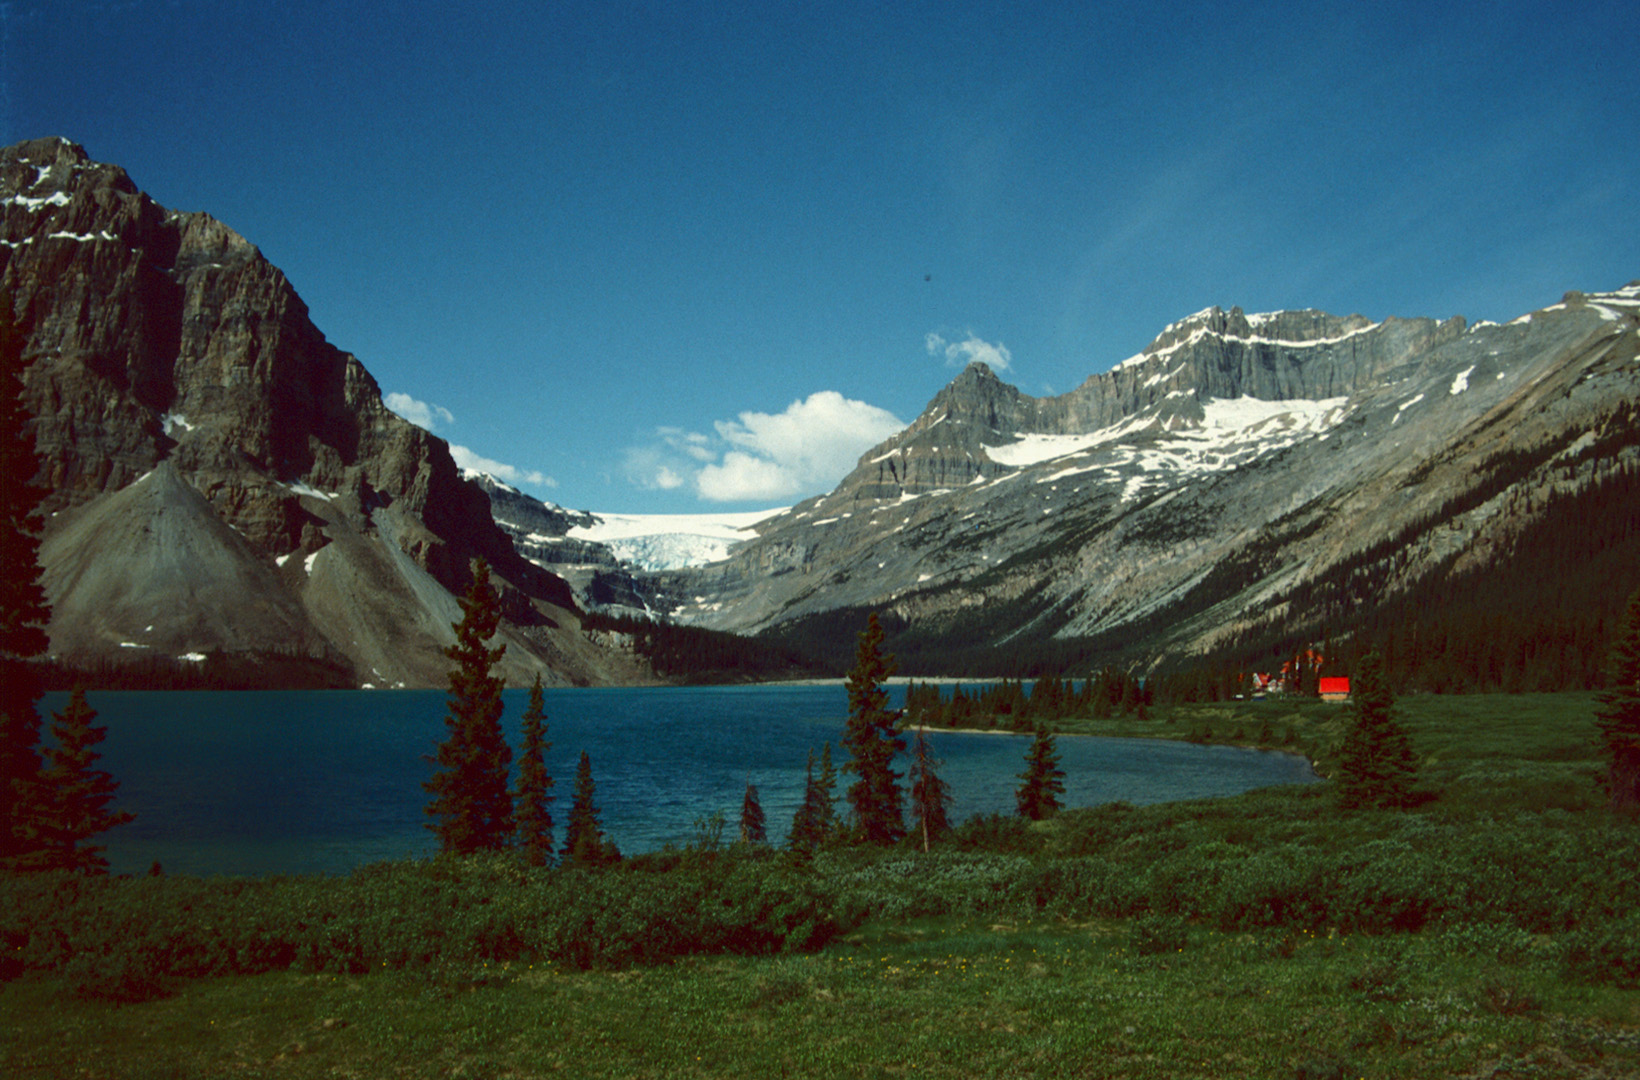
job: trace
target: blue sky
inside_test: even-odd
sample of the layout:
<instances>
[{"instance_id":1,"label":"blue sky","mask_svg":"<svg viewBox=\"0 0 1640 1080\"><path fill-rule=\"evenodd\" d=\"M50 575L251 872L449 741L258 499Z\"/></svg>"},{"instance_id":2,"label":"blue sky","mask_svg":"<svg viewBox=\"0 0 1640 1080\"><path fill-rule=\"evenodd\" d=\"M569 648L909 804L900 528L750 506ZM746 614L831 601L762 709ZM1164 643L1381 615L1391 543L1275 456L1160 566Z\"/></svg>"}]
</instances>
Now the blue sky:
<instances>
[{"instance_id":1,"label":"blue sky","mask_svg":"<svg viewBox=\"0 0 1640 1080\"><path fill-rule=\"evenodd\" d=\"M1640 276L1640 8L1626 4L1039 4L417 3L13 0L0 4L0 116L4 142L60 134L118 165L164 206L209 212L244 234L289 276L329 340L358 356L400 408L537 495L574 507L633 512L759 509L829 489L865 448L914 417L968 358L985 359L1028 394L1062 393L1138 351L1168 323L1207 306L1504 320L1557 300L1566 289L1609 290Z\"/></svg>"}]
</instances>

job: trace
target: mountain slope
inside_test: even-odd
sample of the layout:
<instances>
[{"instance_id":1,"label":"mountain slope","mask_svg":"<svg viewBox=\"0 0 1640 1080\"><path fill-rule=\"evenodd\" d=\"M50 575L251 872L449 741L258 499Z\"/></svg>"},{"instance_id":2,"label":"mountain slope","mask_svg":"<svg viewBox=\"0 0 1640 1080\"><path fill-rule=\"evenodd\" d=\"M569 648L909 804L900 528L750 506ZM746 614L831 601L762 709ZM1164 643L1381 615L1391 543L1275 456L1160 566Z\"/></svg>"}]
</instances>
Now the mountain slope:
<instances>
[{"instance_id":1,"label":"mountain slope","mask_svg":"<svg viewBox=\"0 0 1640 1080\"><path fill-rule=\"evenodd\" d=\"M882 611L904 661L1012 670L1019 660L1074 640L1099 644L1091 653L1148 657L1200 655L1271 619L1348 636L1352 614L1273 609L1335 568L1394 537L1399 547L1358 584L1357 608L1377 603L1436 571L1493 563L1511 538L1543 515L1547 493L1583 491L1638 461L1632 406L1640 397L1640 368L1635 359L1640 286L1566 300L1504 326L1421 319L1373 322L1306 311L1253 316L1212 308L1170 326L1140 354L1059 398L1031 398L975 364L956 377L908 428L869 452L834 491L759 526L760 535L717 564L665 577L658 585L682 599L676 616L715 627L776 635L817 648L849 640L868 609ZM1640 507L1622 505L1611 512L1640 516Z\"/></svg>"},{"instance_id":2,"label":"mountain slope","mask_svg":"<svg viewBox=\"0 0 1640 1080\"><path fill-rule=\"evenodd\" d=\"M444 442L386 410L375 382L357 359L327 343L288 281L246 240L206 214L168 211L141 193L121 168L91 161L73 142L45 138L0 150L0 288L26 341L25 403L33 413L49 517L43 549L54 655L68 665L119 663L135 654L186 658L214 651L295 653L319 659L345 657L363 681L379 685L439 685L448 664L442 655L474 557L490 561L507 604L508 680L517 682L541 671L550 682L632 680L630 659L599 648L580 632L572 593L560 579L518 555L493 518L484 492L461 477Z\"/></svg>"}]
</instances>

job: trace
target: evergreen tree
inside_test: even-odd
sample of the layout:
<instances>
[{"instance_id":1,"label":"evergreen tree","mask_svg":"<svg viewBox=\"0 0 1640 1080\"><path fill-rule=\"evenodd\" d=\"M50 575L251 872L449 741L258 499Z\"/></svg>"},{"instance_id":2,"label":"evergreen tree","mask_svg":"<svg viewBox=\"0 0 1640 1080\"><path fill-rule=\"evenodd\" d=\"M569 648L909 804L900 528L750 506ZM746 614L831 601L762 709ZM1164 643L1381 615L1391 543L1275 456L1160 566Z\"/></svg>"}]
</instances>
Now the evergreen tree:
<instances>
[{"instance_id":1,"label":"evergreen tree","mask_svg":"<svg viewBox=\"0 0 1640 1080\"><path fill-rule=\"evenodd\" d=\"M1629 599L1620 635L1611 650L1605 688L1598 696L1596 716L1608 763L1605 784L1611 809L1626 815L1640 814L1640 591Z\"/></svg>"},{"instance_id":2,"label":"evergreen tree","mask_svg":"<svg viewBox=\"0 0 1640 1080\"><path fill-rule=\"evenodd\" d=\"M530 866L547 865L553 850L553 821L549 807L554 798L552 791L554 781L545 768L544 758L552 743L545 740L544 696L539 672L531 688L528 705L522 717L522 740L514 805L514 818L518 845Z\"/></svg>"},{"instance_id":3,"label":"evergreen tree","mask_svg":"<svg viewBox=\"0 0 1640 1080\"><path fill-rule=\"evenodd\" d=\"M740 841L747 844L762 845L767 843L767 836L765 816L760 804L756 787L748 779L743 800L740 819Z\"/></svg>"},{"instance_id":4,"label":"evergreen tree","mask_svg":"<svg viewBox=\"0 0 1640 1080\"><path fill-rule=\"evenodd\" d=\"M846 792L861 839L872 844L891 845L905 834L898 774L892 768L894 756L905 749L904 740L899 737L899 713L887 708L888 693L883 685L896 669L893 658L882 653L883 632L876 614L872 614L858 638L856 662L846 681L850 713L842 742L852 757L844 766L858 777Z\"/></svg>"},{"instance_id":5,"label":"evergreen tree","mask_svg":"<svg viewBox=\"0 0 1640 1080\"><path fill-rule=\"evenodd\" d=\"M839 823L835 805L837 777L837 772L834 766L830 742L823 743L820 774L817 782L820 812L819 821L823 838L833 838L839 831Z\"/></svg>"},{"instance_id":6,"label":"evergreen tree","mask_svg":"<svg viewBox=\"0 0 1640 1080\"><path fill-rule=\"evenodd\" d=\"M811 852L823 842L825 834L822 824L821 791L815 772L815 756L811 747L808 756L803 797L794 815L788 837L788 845L792 850L800 852Z\"/></svg>"},{"instance_id":7,"label":"evergreen tree","mask_svg":"<svg viewBox=\"0 0 1640 1080\"><path fill-rule=\"evenodd\" d=\"M488 564L481 558L473 564L473 581L460 603L464 619L454 627L458 641L444 652L456 664L449 674L446 723L448 735L435 758L441 770L422 786L433 796L425 811L435 820L428 826L439 838L442 851L460 854L505 848L513 833L512 803L508 780L512 755L501 728L503 678L490 674L505 652L505 645L490 650L486 644L496 634L501 619L499 595L491 583Z\"/></svg>"},{"instance_id":8,"label":"evergreen tree","mask_svg":"<svg viewBox=\"0 0 1640 1080\"><path fill-rule=\"evenodd\" d=\"M1038 727L1026 757L1027 770L1018 776L1024 782L1016 792L1016 805L1020 815L1032 820L1040 820L1056 813L1062 805L1058 797L1064 793L1064 771L1060 768L1055 739L1049 732L1045 724Z\"/></svg>"},{"instance_id":9,"label":"evergreen tree","mask_svg":"<svg viewBox=\"0 0 1640 1080\"><path fill-rule=\"evenodd\" d=\"M33 820L23 824L30 851L18 860L19 869L61 869L97 874L108 872L104 846L86 844L90 838L134 819L133 813L108 809L118 786L109 773L92 767L101 755L91 748L106 738L106 728L92 723L98 714L88 704L83 687L75 686L65 712L53 714L52 735L57 745L45 751L46 764L41 774L42 799Z\"/></svg>"},{"instance_id":10,"label":"evergreen tree","mask_svg":"<svg viewBox=\"0 0 1640 1080\"><path fill-rule=\"evenodd\" d=\"M914 735L910 773L912 809L917 829L920 833L924 852L950 828L946 807L950 797L948 784L937 776L936 769L943 763L934 756L923 730L920 726Z\"/></svg>"},{"instance_id":11,"label":"evergreen tree","mask_svg":"<svg viewBox=\"0 0 1640 1080\"><path fill-rule=\"evenodd\" d=\"M572 800L562 853L564 863L582 866L596 866L620 860L620 855L614 844L605 840L599 827L598 810L595 804L595 787L588 752L582 751L577 768Z\"/></svg>"},{"instance_id":12,"label":"evergreen tree","mask_svg":"<svg viewBox=\"0 0 1640 1080\"><path fill-rule=\"evenodd\" d=\"M32 483L40 467L22 400L23 344L6 313L0 313L0 865L6 865L31 850L19 827L38 814L41 792L39 745L41 722L36 706L43 689L31 661L45 653L49 643L44 628L51 616L40 581L39 532L44 522L38 508L46 493Z\"/></svg>"},{"instance_id":13,"label":"evergreen tree","mask_svg":"<svg viewBox=\"0 0 1640 1080\"><path fill-rule=\"evenodd\" d=\"M1375 650L1362 658L1350 683L1354 717L1341 745L1338 772L1338 794L1340 805L1347 809L1396 807L1407 804L1416 775L1416 762L1408 735L1393 716L1394 697L1385 676L1381 659Z\"/></svg>"}]
</instances>

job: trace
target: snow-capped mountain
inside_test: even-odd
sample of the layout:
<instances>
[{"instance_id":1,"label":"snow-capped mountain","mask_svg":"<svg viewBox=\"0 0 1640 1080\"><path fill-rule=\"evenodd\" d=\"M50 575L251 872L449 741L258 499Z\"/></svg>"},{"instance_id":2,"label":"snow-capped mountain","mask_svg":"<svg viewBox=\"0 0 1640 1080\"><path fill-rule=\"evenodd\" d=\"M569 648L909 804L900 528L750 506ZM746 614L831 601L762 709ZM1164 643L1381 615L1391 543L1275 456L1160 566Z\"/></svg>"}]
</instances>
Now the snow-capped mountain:
<instances>
[{"instance_id":1,"label":"snow-capped mountain","mask_svg":"<svg viewBox=\"0 0 1640 1080\"><path fill-rule=\"evenodd\" d=\"M1212 307L1170 326L1139 354L1056 398L1030 398L977 363L964 371L906 429L867 453L835 490L760 524L757 536L717 563L656 578L658 591L681 598L674 615L706 625L824 645L877 610L904 645L1008 650L1075 638L1196 653L1259 621L1281 619L1322 632L1347 624L1351 612L1303 610L1310 587L1364 558L1355 604L1362 611L1431 574L1496 564L1548 512L1549 496L1587 493L1640 462L1639 284L1602 294L1575 294L1503 326L1462 320L1339 318L1315 310L1255 315ZM1640 521L1640 505L1611 509Z\"/></svg>"}]
</instances>

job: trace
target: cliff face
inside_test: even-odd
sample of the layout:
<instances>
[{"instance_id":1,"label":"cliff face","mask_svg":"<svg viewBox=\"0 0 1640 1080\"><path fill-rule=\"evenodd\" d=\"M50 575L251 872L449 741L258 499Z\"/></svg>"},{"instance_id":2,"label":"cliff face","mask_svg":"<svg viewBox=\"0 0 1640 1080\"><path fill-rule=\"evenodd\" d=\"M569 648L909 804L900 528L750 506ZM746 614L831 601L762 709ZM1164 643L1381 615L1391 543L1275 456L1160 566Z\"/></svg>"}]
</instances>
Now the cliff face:
<instances>
[{"instance_id":1,"label":"cliff face","mask_svg":"<svg viewBox=\"0 0 1640 1080\"><path fill-rule=\"evenodd\" d=\"M356 358L328 344L285 276L240 235L206 214L168 211L140 192L120 167L92 162L80 146L46 138L0 150L0 286L26 343L25 403L32 411L47 500L46 582L54 607L53 650L70 662L256 649L345 656L370 683L437 686L447 663L440 653L475 557L489 560L505 596L514 677L542 669L550 682L624 677L578 637L574 599L563 581L520 556L492 518L487 494L461 476L444 442L385 409L377 384ZM213 552L214 578L196 565L172 594L160 587L140 554L148 537L151 557L196 541ZM185 624L163 617L166 605L206 604L213 617ZM164 516L189 524L187 537L153 527ZM108 605L112 592L129 596L140 579L146 599ZM126 530L132 541L116 548L107 538Z\"/></svg>"}]
</instances>

